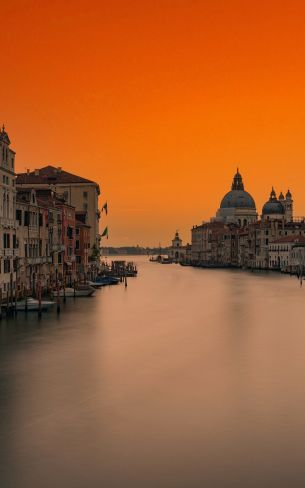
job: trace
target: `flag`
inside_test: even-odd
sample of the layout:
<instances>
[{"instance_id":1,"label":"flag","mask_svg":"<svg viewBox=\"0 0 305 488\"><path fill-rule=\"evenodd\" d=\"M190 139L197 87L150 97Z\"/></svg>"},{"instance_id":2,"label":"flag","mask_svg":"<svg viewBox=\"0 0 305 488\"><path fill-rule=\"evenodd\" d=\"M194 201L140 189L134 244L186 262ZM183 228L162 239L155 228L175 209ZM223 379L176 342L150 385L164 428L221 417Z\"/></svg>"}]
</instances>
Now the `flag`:
<instances>
[{"instance_id":1,"label":"flag","mask_svg":"<svg viewBox=\"0 0 305 488\"><path fill-rule=\"evenodd\" d=\"M106 227L105 228L101 236L101 237L105 237L106 236L108 240L108 226Z\"/></svg>"},{"instance_id":2,"label":"flag","mask_svg":"<svg viewBox=\"0 0 305 488\"><path fill-rule=\"evenodd\" d=\"M108 213L108 205L106 201L102 208L102 213L105 209L106 216Z\"/></svg>"}]
</instances>

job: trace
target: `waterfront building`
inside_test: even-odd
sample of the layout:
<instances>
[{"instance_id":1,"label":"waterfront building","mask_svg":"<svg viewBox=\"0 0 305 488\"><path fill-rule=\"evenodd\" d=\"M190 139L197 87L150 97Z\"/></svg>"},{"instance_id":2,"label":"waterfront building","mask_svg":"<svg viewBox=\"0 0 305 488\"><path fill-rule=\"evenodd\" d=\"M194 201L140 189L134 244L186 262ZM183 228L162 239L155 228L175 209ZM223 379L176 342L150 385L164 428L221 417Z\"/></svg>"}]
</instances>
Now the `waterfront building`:
<instances>
[{"instance_id":1,"label":"waterfront building","mask_svg":"<svg viewBox=\"0 0 305 488\"><path fill-rule=\"evenodd\" d=\"M76 211L86 213L86 223L90 228L90 244L91 250L96 248L99 249L100 243L99 225L100 213L98 206L98 198L100 194L100 189L98 184L90 180L65 171L60 167L48 166L38 169L17 175L17 182L19 186L34 188L51 188L59 194L63 195L66 201L71 207L75 207Z\"/></svg>"},{"instance_id":2,"label":"waterfront building","mask_svg":"<svg viewBox=\"0 0 305 488\"><path fill-rule=\"evenodd\" d=\"M49 233L47 215L47 210L38 204L35 190L27 188L17 191L16 212L16 216L18 223L18 245L19 251L16 266L16 278L18 291L24 291L24 288L32 294L36 294L38 286L45 290L49 285L50 265L52 260L49 243Z\"/></svg>"},{"instance_id":3,"label":"waterfront building","mask_svg":"<svg viewBox=\"0 0 305 488\"><path fill-rule=\"evenodd\" d=\"M41 189L37 188L36 193L37 201L45 210L47 222L50 254L52 258L52 262L50 268L50 281L52 285L63 279L64 273L64 262L65 246L63 242L63 236L64 232L63 225L63 212L62 207L65 203L64 199L49 188L50 189Z\"/></svg>"},{"instance_id":4,"label":"waterfront building","mask_svg":"<svg viewBox=\"0 0 305 488\"><path fill-rule=\"evenodd\" d=\"M77 277L81 279L86 279L89 271L89 263L90 241L90 226L85 223L82 217L84 217L83 214L76 212L75 245L76 265L76 269Z\"/></svg>"},{"instance_id":5,"label":"waterfront building","mask_svg":"<svg viewBox=\"0 0 305 488\"><path fill-rule=\"evenodd\" d=\"M182 245L182 239L181 239L178 231L177 230L174 237L172 240L172 244L170 248L169 249L169 256L173 261L177 263L185 260L186 248L186 247Z\"/></svg>"},{"instance_id":6,"label":"waterfront building","mask_svg":"<svg viewBox=\"0 0 305 488\"><path fill-rule=\"evenodd\" d=\"M279 270L286 272L297 272L299 267L301 263L300 256L300 249L304 252L305 242L305 236L299 236L285 236L278 239L269 244L269 269Z\"/></svg>"},{"instance_id":7,"label":"waterfront building","mask_svg":"<svg viewBox=\"0 0 305 488\"><path fill-rule=\"evenodd\" d=\"M236 224L243 227L257 220L257 214L255 202L253 198L244 188L244 183L238 169L233 179L231 189L223 198L221 202L220 207L217 211L216 216L214 220L228 224Z\"/></svg>"},{"instance_id":8,"label":"waterfront building","mask_svg":"<svg viewBox=\"0 0 305 488\"><path fill-rule=\"evenodd\" d=\"M3 126L0 132L0 243L0 289L3 297L13 296L16 285L16 259L18 255L17 230L17 224L15 216L16 209L15 164L15 153L10 146L11 143L8 135Z\"/></svg>"}]
</instances>

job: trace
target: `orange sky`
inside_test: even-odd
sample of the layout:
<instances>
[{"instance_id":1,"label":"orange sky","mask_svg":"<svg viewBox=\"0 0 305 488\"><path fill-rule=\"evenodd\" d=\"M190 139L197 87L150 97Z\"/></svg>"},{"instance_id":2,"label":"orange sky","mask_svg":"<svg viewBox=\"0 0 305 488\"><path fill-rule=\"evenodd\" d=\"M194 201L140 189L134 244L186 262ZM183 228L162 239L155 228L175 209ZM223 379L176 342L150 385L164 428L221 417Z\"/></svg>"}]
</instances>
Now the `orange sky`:
<instances>
[{"instance_id":1,"label":"orange sky","mask_svg":"<svg viewBox=\"0 0 305 488\"><path fill-rule=\"evenodd\" d=\"M99 181L110 210L107 222L110 232L109 245L148 244L168 243L177 227L188 241L191 226L214 215L238 165L244 178L246 188L254 196L259 213L272 185L278 190L290 188L294 197L296 215L305 214L304 182L305 178L305 5L304 1L157 0L65 1L1 0L1 83L0 122L5 122L13 147L17 152L17 171L52 164Z\"/></svg>"}]
</instances>

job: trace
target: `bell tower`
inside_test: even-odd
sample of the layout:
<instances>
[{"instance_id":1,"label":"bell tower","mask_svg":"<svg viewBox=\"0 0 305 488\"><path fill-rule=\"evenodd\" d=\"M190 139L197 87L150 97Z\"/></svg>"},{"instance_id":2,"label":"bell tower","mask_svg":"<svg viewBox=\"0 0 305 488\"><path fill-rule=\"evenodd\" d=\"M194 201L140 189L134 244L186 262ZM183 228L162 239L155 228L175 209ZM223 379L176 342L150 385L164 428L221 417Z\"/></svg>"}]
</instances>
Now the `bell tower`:
<instances>
[{"instance_id":1,"label":"bell tower","mask_svg":"<svg viewBox=\"0 0 305 488\"><path fill-rule=\"evenodd\" d=\"M292 195L289 189L287 191L284 203L285 213L285 217L287 222L291 222L293 219L293 202Z\"/></svg>"}]
</instances>

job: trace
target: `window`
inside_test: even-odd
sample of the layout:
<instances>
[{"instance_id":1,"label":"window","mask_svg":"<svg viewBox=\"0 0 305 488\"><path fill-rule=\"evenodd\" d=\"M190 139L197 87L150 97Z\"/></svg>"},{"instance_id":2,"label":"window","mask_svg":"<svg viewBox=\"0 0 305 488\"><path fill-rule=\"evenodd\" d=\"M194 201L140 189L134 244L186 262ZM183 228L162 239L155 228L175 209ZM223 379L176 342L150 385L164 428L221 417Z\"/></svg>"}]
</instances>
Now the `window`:
<instances>
[{"instance_id":1,"label":"window","mask_svg":"<svg viewBox=\"0 0 305 488\"><path fill-rule=\"evenodd\" d=\"M20 209L16 209L16 220L18 221L19 225L22 225L22 211Z\"/></svg>"},{"instance_id":2,"label":"window","mask_svg":"<svg viewBox=\"0 0 305 488\"><path fill-rule=\"evenodd\" d=\"M77 255L79 256L76 256L76 262L77 264L81 264L81 256Z\"/></svg>"},{"instance_id":3,"label":"window","mask_svg":"<svg viewBox=\"0 0 305 488\"><path fill-rule=\"evenodd\" d=\"M4 233L3 236L3 248L6 249L10 248L10 235L6 233Z\"/></svg>"},{"instance_id":4,"label":"window","mask_svg":"<svg viewBox=\"0 0 305 488\"><path fill-rule=\"evenodd\" d=\"M5 260L4 261L4 273L9 273L10 271L10 261L11 260L7 259Z\"/></svg>"},{"instance_id":5,"label":"window","mask_svg":"<svg viewBox=\"0 0 305 488\"><path fill-rule=\"evenodd\" d=\"M29 211L25 211L24 214L24 226L29 226Z\"/></svg>"},{"instance_id":6,"label":"window","mask_svg":"<svg viewBox=\"0 0 305 488\"><path fill-rule=\"evenodd\" d=\"M76 235L79 235L80 233L80 229L78 228L76 228Z\"/></svg>"},{"instance_id":7,"label":"window","mask_svg":"<svg viewBox=\"0 0 305 488\"><path fill-rule=\"evenodd\" d=\"M88 197L88 192L86 191L84 191L83 194L84 199L87 199Z\"/></svg>"},{"instance_id":8,"label":"window","mask_svg":"<svg viewBox=\"0 0 305 488\"><path fill-rule=\"evenodd\" d=\"M69 226L68 228L67 226L67 235L69 239L73 239L73 228Z\"/></svg>"},{"instance_id":9,"label":"window","mask_svg":"<svg viewBox=\"0 0 305 488\"><path fill-rule=\"evenodd\" d=\"M80 242L81 241L77 240L76 241L75 249L78 250L80 249Z\"/></svg>"}]
</instances>

